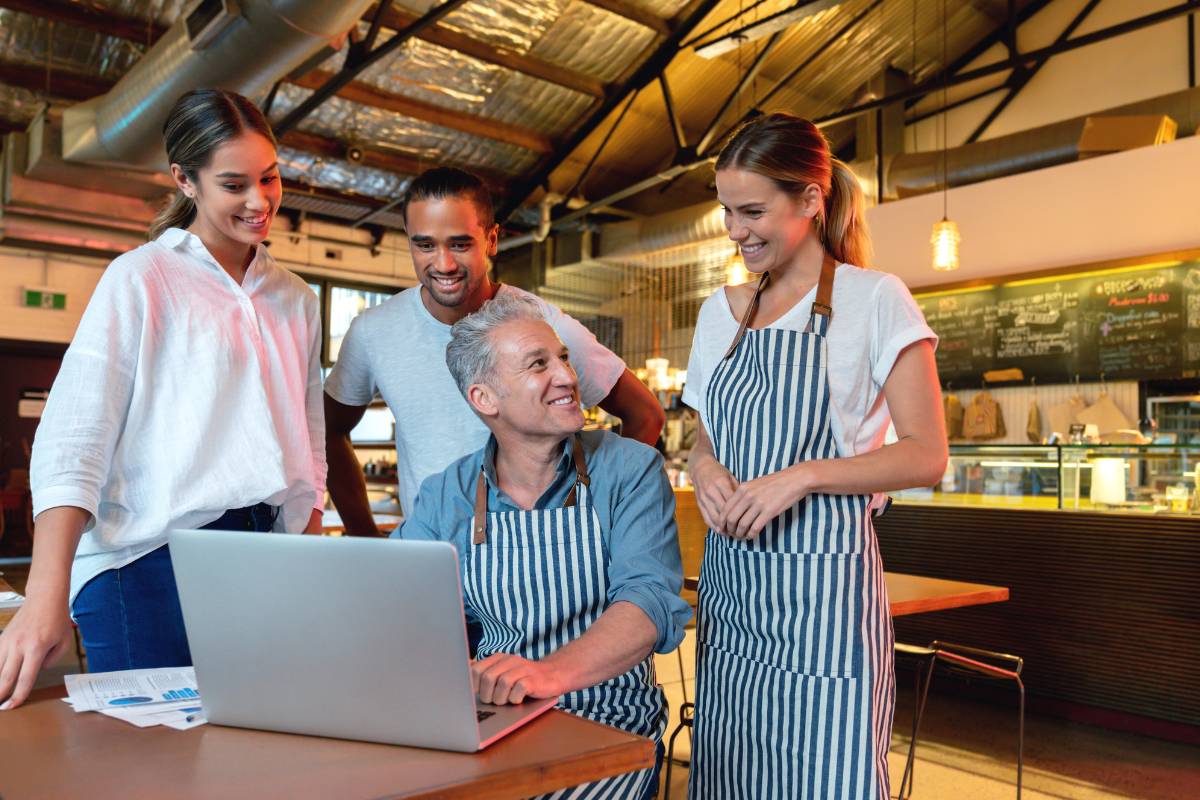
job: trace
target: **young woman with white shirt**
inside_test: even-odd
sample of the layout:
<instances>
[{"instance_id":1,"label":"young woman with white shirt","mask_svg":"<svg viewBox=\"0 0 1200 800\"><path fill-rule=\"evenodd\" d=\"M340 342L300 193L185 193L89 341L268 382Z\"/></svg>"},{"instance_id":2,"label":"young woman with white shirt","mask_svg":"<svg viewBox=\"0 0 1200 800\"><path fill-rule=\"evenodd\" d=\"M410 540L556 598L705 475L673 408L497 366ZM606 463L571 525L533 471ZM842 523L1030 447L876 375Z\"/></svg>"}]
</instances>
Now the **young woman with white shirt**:
<instances>
[{"instance_id":1,"label":"young woman with white shirt","mask_svg":"<svg viewBox=\"0 0 1200 800\"><path fill-rule=\"evenodd\" d=\"M700 412L702 428L689 462L699 508L709 527L699 589L697 693L690 798L810 797L888 799L887 752L894 703L893 642L883 573L871 517L885 505L884 491L932 484L942 477L947 455L934 353L936 339L906 288L895 276L864 269L870 252L861 192L850 168L833 158L821 132L810 122L781 113L754 119L735 134L717 159L716 184L728 231L758 282L719 290L705 302L699 314L683 400ZM900 441L882 447L890 417Z\"/></svg>"},{"instance_id":2,"label":"young woman with white shirt","mask_svg":"<svg viewBox=\"0 0 1200 800\"><path fill-rule=\"evenodd\" d=\"M35 522L33 558L23 607L0 637L0 709L24 702L43 663L53 661L67 644L71 611L78 625L92 672L191 664L165 537L175 527L319 532L325 481L319 302L303 280L275 265L263 244L282 197L274 136L262 113L245 97L221 90L197 90L180 97L163 127L165 146L178 193L150 227L151 241L117 258L105 269L61 365L35 438L31 467Z\"/></svg>"}]
</instances>

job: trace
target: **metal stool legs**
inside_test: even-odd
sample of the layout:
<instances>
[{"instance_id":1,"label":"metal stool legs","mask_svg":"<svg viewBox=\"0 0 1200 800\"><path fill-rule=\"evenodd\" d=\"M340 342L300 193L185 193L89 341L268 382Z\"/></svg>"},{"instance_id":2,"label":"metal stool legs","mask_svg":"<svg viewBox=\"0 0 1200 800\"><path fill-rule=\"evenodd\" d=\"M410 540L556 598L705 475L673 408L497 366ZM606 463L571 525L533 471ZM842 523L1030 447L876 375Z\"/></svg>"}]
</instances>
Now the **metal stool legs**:
<instances>
[{"instance_id":1,"label":"metal stool legs","mask_svg":"<svg viewBox=\"0 0 1200 800\"><path fill-rule=\"evenodd\" d=\"M936 653L934 664L939 661L949 666L952 671L998 680L1012 681L1017 685L1019 702L1016 797L1020 800L1022 791L1025 702L1025 689L1021 676L1023 661L1022 657L957 644L935 641L930 646Z\"/></svg>"},{"instance_id":2,"label":"metal stool legs","mask_svg":"<svg viewBox=\"0 0 1200 800\"><path fill-rule=\"evenodd\" d=\"M915 684L913 721L909 748L905 768L899 789L898 800L907 800L911 795L915 781L915 753L919 737L919 730L936 661L936 650L924 647L895 643L895 653L899 656L907 656L915 659L919 662L914 666Z\"/></svg>"}]
</instances>

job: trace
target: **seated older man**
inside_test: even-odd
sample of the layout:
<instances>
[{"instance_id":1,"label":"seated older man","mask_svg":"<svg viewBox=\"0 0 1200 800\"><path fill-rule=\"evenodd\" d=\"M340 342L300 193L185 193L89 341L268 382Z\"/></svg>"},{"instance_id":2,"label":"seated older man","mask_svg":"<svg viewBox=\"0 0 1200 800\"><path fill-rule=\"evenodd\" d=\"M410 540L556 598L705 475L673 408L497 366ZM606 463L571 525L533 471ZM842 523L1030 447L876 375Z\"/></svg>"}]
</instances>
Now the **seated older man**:
<instances>
[{"instance_id":1,"label":"seated older man","mask_svg":"<svg viewBox=\"0 0 1200 800\"><path fill-rule=\"evenodd\" d=\"M472 670L474 686L482 702L516 703L528 698L561 697L560 708L660 742L667 714L663 693L656 683L651 651L667 653L679 644L691 609L679 598L682 576L672 494L659 453L646 445L602 431L584 432L576 378L566 349L535 304L517 295L501 294L453 326L446 356L449 369L472 409L492 431L486 446L423 482L412 513L398 533L402 538L448 540L459 549L466 614L483 628ZM555 797L652 798L657 795L658 767L563 791ZM438 425L438 409L430 409L426 424Z\"/></svg>"}]
</instances>

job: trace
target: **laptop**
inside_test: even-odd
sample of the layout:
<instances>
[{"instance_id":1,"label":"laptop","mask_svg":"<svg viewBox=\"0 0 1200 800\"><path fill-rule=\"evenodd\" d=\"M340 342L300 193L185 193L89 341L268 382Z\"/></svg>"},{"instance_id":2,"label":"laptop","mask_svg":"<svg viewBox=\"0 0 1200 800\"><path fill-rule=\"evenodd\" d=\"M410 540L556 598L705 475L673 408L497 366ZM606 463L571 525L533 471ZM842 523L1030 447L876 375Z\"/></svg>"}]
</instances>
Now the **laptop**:
<instances>
[{"instance_id":1,"label":"laptop","mask_svg":"<svg viewBox=\"0 0 1200 800\"><path fill-rule=\"evenodd\" d=\"M189 644L207 721L215 724L467 752L479 751L556 705L557 698L507 705L479 704L471 688L468 649L456 550L448 543L175 529L167 536Z\"/></svg>"}]
</instances>

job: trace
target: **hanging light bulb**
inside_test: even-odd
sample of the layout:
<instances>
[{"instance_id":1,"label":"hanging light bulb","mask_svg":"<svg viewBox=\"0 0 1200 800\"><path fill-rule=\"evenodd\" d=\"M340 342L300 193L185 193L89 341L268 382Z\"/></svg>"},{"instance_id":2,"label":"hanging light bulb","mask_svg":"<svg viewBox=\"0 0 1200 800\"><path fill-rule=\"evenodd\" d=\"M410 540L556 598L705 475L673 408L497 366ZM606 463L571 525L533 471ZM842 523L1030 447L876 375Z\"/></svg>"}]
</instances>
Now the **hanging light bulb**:
<instances>
[{"instance_id":1,"label":"hanging light bulb","mask_svg":"<svg viewBox=\"0 0 1200 800\"><path fill-rule=\"evenodd\" d=\"M750 273L746 267L742 256L738 248L731 257L728 267L727 274L727 285L738 285L746 283L750 281Z\"/></svg>"},{"instance_id":2,"label":"hanging light bulb","mask_svg":"<svg viewBox=\"0 0 1200 800\"><path fill-rule=\"evenodd\" d=\"M940 222L935 223L931 237L932 251L932 266L935 271L952 271L959 268L959 249L960 235L956 223L944 217Z\"/></svg>"},{"instance_id":3,"label":"hanging light bulb","mask_svg":"<svg viewBox=\"0 0 1200 800\"><path fill-rule=\"evenodd\" d=\"M942 72L943 78L941 120L942 134L942 166L943 220L934 224L931 237L932 253L932 268L937 271L952 271L959 268L959 246L961 239L956 223L948 218L947 120L946 45L946 2L942 0L941 8L942 16Z\"/></svg>"}]
</instances>

